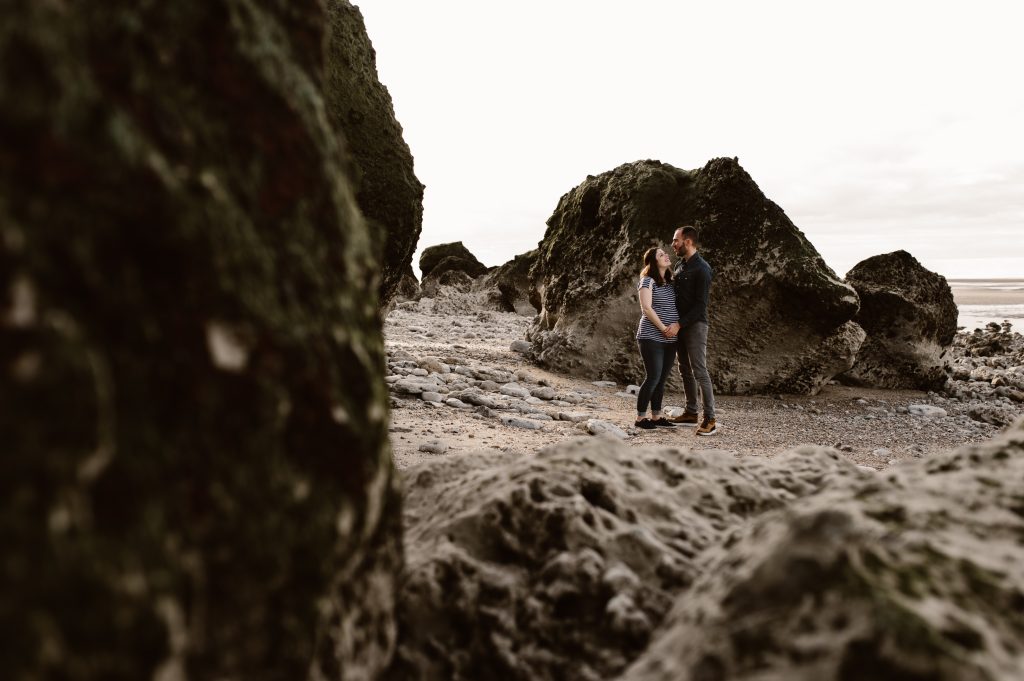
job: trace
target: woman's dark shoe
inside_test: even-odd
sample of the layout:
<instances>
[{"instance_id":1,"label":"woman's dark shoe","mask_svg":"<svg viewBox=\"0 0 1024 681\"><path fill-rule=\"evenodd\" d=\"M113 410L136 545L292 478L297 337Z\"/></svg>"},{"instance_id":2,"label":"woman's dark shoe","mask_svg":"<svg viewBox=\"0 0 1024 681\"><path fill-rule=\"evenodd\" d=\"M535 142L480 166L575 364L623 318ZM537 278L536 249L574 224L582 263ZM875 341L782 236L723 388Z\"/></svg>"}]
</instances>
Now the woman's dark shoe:
<instances>
[{"instance_id":1,"label":"woman's dark shoe","mask_svg":"<svg viewBox=\"0 0 1024 681\"><path fill-rule=\"evenodd\" d=\"M677 427L670 421L664 417L660 417L651 421L652 424L657 427L663 427L673 428Z\"/></svg>"},{"instance_id":2,"label":"woman's dark shoe","mask_svg":"<svg viewBox=\"0 0 1024 681\"><path fill-rule=\"evenodd\" d=\"M635 421L635 427L645 429L653 429L657 427L649 418L644 418L639 420Z\"/></svg>"}]
</instances>

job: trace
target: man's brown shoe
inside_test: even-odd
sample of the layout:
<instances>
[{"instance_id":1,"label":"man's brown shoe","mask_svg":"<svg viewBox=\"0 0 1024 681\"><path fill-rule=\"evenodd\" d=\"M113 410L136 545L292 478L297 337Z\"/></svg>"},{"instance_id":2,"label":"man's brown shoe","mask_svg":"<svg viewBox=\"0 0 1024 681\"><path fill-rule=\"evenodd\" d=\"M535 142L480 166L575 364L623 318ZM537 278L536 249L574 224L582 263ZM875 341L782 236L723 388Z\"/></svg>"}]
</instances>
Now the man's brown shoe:
<instances>
[{"instance_id":1,"label":"man's brown shoe","mask_svg":"<svg viewBox=\"0 0 1024 681\"><path fill-rule=\"evenodd\" d=\"M677 424L690 425L696 426L699 422L698 415L695 413L684 413L683 415L671 418L670 421Z\"/></svg>"},{"instance_id":2,"label":"man's brown shoe","mask_svg":"<svg viewBox=\"0 0 1024 681\"><path fill-rule=\"evenodd\" d=\"M715 419L705 418L701 424L696 430L696 435L701 436L710 436L717 433L717 428Z\"/></svg>"}]
</instances>

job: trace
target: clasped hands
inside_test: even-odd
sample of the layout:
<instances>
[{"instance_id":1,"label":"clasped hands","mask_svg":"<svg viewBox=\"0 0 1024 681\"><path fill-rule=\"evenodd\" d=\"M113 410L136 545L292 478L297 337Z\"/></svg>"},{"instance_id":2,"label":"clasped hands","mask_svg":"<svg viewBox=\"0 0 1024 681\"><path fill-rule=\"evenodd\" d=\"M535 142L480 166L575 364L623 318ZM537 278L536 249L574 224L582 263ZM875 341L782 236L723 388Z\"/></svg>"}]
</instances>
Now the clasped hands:
<instances>
[{"instance_id":1,"label":"clasped hands","mask_svg":"<svg viewBox=\"0 0 1024 681\"><path fill-rule=\"evenodd\" d=\"M662 332L667 338L675 338L678 334L681 328L680 323L672 323L664 328Z\"/></svg>"}]
</instances>

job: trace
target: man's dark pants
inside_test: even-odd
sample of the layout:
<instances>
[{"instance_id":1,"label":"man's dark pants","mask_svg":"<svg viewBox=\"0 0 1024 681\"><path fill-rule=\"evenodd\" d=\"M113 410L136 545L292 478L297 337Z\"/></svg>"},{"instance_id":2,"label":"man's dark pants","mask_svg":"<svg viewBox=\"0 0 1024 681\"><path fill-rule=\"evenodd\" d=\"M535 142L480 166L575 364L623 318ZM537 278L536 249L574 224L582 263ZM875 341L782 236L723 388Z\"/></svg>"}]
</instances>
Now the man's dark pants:
<instances>
[{"instance_id":1,"label":"man's dark pants","mask_svg":"<svg viewBox=\"0 0 1024 681\"><path fill-rule=\"evenodd\" d=\"M708 322L699 321L687 325L681 328L676 344L680 370L686 397L686 413L698 413L697 391L699 386L702 398L704 418L715 419L715 405L712 384L707 368L706 353L708 330Z\"/></svg>"}]
</instances>

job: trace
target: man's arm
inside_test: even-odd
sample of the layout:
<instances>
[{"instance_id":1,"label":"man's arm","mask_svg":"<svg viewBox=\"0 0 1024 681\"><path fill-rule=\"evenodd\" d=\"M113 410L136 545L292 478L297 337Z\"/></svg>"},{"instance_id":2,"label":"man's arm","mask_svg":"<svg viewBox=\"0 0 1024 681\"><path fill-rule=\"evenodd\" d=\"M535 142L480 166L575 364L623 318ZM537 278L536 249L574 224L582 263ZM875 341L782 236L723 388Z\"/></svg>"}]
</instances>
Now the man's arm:
<instances>
[{"instance_id":1,"label":"man's arm","mask_svg":"<svg viewBox=\"0 0 1024 681\"><path fill-rule=\"evenodd\" d=\"M694 282L694 290L695 294L693 303L687 311L680 311L679 324L684 327L701 319L706 313L709 300L709 295L711 280L711 273L706 269L701 269L700 271L693 274Z\"/></svg>"}]
</instances>

